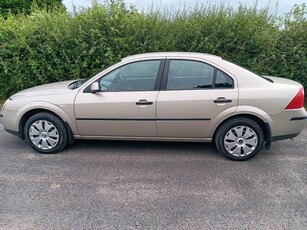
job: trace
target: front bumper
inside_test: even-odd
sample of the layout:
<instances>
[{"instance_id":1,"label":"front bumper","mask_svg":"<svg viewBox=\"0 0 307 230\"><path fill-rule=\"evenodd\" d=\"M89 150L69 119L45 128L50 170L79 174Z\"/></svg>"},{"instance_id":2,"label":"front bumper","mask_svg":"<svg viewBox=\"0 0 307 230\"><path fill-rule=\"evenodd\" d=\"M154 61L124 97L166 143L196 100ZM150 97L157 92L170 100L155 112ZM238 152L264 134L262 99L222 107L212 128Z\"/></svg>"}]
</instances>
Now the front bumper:
<instances>
[{"instance_id":1,"label":"front bumper","mask_svg":"<svg viewBox=\"0 0 307 230\"><path fill-rule=\"evenodd\" d=\"M18 112L4 109L0 113L0 123L2 123L4 128L4 129L10 133L14 134L15 133L19 133L19 123L17 119L18 117Z\"/></svg>"},{"instance_id":2,"label":"front bumper","mask_svg":"<svg viewBox=\"0 0 307 230\"><path fill-rule=\"evenodd\" d=\"M8 129L5 127L4 128L6 132L7 130L7 132L16 136L20 137L20 135L19 131L16 131ZM4 111L1 111L0 116L0 124L3 124L4 126L5 120Z\"/></svg>"},{"instance_id":3,"label":"front bumper","mask_svg":"<svg viewBox=\"0 0 307 230\"><path fill-rule=\"evenodd\" d=\"M5 129L5 131L13 135L23 139L21 135L20 136L20 132L16 131L12 131L12 130Z\"/></svg>"}]
</instances>

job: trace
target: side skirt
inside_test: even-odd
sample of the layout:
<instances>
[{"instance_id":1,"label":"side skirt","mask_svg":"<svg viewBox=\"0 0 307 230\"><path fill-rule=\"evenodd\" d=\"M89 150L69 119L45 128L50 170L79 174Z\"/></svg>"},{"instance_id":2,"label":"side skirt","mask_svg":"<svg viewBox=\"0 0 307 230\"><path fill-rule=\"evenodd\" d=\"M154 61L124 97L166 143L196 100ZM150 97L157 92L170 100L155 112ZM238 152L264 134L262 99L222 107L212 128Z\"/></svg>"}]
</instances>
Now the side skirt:
<instances>
[{"instance_id":1,"label":"side skirt","mask_svg":"<svg viewBox=\"0 0 307 230\"><path fill-rule=\"evenodd\" d=\"M177 142L204 142L209 143L207 142L212 142L212 138L171 138L151 137L136 137L116 136L83 136L75 135L74 137L75 139L94 140L120 140L139 141L158 141Z\"/></svg>"}]
</instances>

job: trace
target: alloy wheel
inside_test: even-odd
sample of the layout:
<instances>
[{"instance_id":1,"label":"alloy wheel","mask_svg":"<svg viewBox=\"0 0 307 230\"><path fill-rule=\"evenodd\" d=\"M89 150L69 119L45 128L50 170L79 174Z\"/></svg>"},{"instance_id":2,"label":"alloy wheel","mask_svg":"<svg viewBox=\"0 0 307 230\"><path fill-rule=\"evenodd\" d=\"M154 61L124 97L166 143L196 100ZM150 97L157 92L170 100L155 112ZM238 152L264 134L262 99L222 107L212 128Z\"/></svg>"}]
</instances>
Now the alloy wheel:
<instances>
[{"instance_id":1,"label":"alloy wheel","mask_svg":"<svg viewBox=\"0 0 307 230\"><path fill-rule=\"evenodd\" d=\"M59 140L59 133L56 127L51 122L44 120L40 120L33 122L29 129L29 136L31 141L34 145L40 149L44 150L48 150L52 149L58 144Z\"/></svg>"},{"instance_id":2,"label":"alloy wheel","mask_svg":"<svg viewBox=\"0 0 307 230\"><path fill-rule=\"evenodd\" d=\"M229 154L238 157L238 156L242 157L250 155L255 149L257 147L258 141L258 137L255 131L249 127L247 126L237 126L232 128L226 133L226 134L224 138L224 146Z\"/></svg>"}]
</instances>

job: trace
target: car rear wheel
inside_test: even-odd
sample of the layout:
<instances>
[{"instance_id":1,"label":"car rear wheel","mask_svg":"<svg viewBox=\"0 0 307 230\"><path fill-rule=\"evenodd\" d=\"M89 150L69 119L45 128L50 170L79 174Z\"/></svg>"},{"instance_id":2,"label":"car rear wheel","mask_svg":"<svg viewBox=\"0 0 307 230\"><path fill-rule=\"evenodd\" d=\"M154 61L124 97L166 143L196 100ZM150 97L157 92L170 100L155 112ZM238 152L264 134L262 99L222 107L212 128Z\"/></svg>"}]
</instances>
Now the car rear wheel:
<instances>
[{"instance_id":1,"label":"car rear wheel","mask_svg":"<svg viewBox=\"0 0 307 230\"><path fill-rule=\"evenodd\" d=\"M60 151L67 145L68 141L68 135L65 126L61 120L56 116L50 113L43 112L34 115L27 121L25 125L24 130L25 137L30 146L35 150L41 153L55 153Z\"/></svg>"},{"instance_id":2,"label":"car rear wheel","mask_svg":"<svg viewBox=\"0 0 307 230\"><path fill-rule=\"evenodd\" d=\"M254 121L248 118L241 117L232 119L223 123L216 133L215 142L218 150L227 157L233 160L247 160L255 156L261 149L263 145L264 141L264 137L263 132L259 125Z\"/></svg>"}]
</instances>

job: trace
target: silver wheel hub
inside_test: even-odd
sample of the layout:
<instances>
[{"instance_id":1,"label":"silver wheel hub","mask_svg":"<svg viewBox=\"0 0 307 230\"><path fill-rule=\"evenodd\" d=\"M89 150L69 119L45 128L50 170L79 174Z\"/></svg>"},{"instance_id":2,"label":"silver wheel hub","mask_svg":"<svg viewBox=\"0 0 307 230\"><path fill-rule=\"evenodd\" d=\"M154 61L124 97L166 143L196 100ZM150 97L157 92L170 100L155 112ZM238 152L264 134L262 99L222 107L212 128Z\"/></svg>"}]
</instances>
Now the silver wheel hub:
<instances>
[{"instance_id":1,"label":"silver wheel hub","mask_svg":"<svg viewBox=\"0 0 307 230\"><path fill-rule=\"evenodd\" d=\"M29 136L32 143L37 147L43 150L49 150L53 148L58 144L59 140L59 134L57 129L51 122L44 120L38 120L31 125L29 131Z\"/></svg>"},{"instance_id":2,"label":"silver wheel hub","mask_svg":"<svg viewBox=\"0 0 307 230\"><path fill-rule=\"evenodd\" d=\"M224 138L224 146L229 154L233 155L234 156L246 156L250 154L254 151L258 144L258 137L254 130L249 127L245 126L237 126L235 127L230 129L226 134Z\"/></svg>"}]
</instances>

